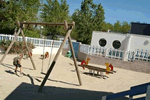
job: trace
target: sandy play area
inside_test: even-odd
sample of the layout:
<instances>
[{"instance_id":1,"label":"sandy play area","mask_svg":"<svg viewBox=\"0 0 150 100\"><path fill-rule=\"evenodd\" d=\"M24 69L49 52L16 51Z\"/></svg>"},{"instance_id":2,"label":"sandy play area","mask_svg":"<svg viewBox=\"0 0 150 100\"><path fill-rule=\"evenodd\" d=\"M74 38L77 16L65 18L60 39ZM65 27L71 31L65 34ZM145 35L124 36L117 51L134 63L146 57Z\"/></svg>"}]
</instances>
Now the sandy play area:
<instances>
[{"instance_id":1,"label":"sandy play area","mask_svg":"<svg viewBox=\"0 0 150 100\"><path fill-rule=\"evenodd\" d=\"M34 71L30 60L29 58L28 60L22 59L23 72L24 74L21 78L14 74L15 65L14 67L12 63L13 61L12 59L17 55L7 55L1 66L0 64L0 100L61 100L101 100L101 97L107 95L122 91L129 90L131 86L142 84L148 82L150 82L150 75L145 73L136 72L128 70L116 68L114 68L117 73L107 75L109 78L104 79L89 75L90 74L84 74L90 70L83 70L83 68L79 67L80 74L82 81L82 86L79 86L79 84L73 61L72 59L64 57L65 56L60 55L52 72L49 78L46 83L42 93L37 93L37 91L45 75L41 73L42 64L42 60L40 59L40 55L33 55L33 59L37 69L35 70ZM48 64L49 58L44 60L43 68L43 72L46 73L48 66ZM125 97L123 98L119 98L114 100L129 100L127 99L129 98ZM105 68L105 66L97 65L96 66L100 67ZM53 54L51 62L52 61L55 55L54 56ZM94 65L95 64L90 64L90 61L89 63L90 65ZM1 59L2 55L0 55ZM77 63L80 64L80 62Z\"/></svg>"}]
</instances>

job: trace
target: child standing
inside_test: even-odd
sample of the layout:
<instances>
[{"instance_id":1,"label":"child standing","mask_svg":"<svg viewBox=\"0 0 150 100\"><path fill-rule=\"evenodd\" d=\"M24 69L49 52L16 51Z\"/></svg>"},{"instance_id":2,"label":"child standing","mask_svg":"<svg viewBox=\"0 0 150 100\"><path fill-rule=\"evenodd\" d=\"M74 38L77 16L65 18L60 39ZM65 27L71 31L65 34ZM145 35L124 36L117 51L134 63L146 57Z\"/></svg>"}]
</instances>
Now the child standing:
<instances>
[{"instance_id":1,"label":"child standing","mask_svg":"<svg viewBox=\"0 0 150 100\"><path fill-rule=\"evenodd\" d=\"M19 54L21 55L19 57L15 57L13 60L13 65L16 66L15 70L15 74L17 74L17 69L19 66L20 70L20 75L22 75L22 71L21 60L23 56L23 54Z\"/></svg>"}]
</instances>

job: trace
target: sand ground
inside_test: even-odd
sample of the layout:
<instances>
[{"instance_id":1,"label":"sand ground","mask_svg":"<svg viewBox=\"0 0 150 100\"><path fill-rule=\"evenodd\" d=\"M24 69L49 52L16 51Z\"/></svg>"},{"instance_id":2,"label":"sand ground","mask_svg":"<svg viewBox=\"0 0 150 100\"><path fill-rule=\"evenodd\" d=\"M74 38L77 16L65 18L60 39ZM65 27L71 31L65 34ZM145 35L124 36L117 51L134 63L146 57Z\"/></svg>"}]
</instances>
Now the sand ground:
<instances>
[{"instance_id":1,"label":"sand ground","mask_svg":"<svg viewBox=\"0 0 150 100\"><path fill-rule=\"evenodd\" d=\"M104 79L85 74L83 73L85 72L89 72L89 70L85 69L84 71L80 66L79 69L80 74L82 81L82 86L78 86L79 84L78 80L73 61L72 59L64 57L65 56L60 55L52 72L43 89L44 93L48 92L46 91L51 91L55 93L55 97L53 94L53 99L51 98L53 100L59 99L66 95L69 96L70 95L70 97L76 99L74 100L84 99L87 97L91 100L89 97L95 98L93 100L101 99L102 96L122 91L129 90L131 86L142 84L148 82L150 82L150 75L145 73L136 72L128 70L116 68L114 68L117 73L107 75L109 78ZM33 55L33 59L36 66L36 70L33 70L32 64L30 60L31 59L26 60L22 58L23 73L26 74L21 77L19 77L13 73L15 68L12 63L13 61L12 59L17 55L7 55L5 59L4 60L2 65L0 65L0 100L5 100L3 99L12 100L16 100L20 98L16 96L18 96L17 93L18 93L21 99L23 100L21 97L25 98L30 95L28 94L18 88L26 84L26 86L31 85L37 89L41 83L40 81L43 81L43 79L45 75L41 74L42 62L41 58L40 60L40 55ZM49 58L44 60L43 68L43 72L46 73L48 66ZM24 91L29 91L30 94L31 94L30 90L32 90L32 87L28 86L31 88L26 87ZM39 94L31 92L33 93L31 98L30 99L32 100L36 98L32 96L36 96ZM105 68L105 66L97 65L94 66ZM63 96L60 94L66 91L68 91L66 94L65 92ZM52 93L46 93L49 94L49 98L52 96ZM89 93L88 95L84 95L87 91ZM44 96L42 97L43 99L44 100L48 100L50 99L43 98ZM53 55L51 61L52 61L55 55ZM36 97L40 100L40 96ZM72 95L68 93L72 93L75 95ZM68 100L70 100L69 97L65 99L67 99ZM89 63L91 65L95 65L90 63ZM80 92L82 95L79 95ZM1 59L2 55L0 55ZM72 91L76 91L75 93ZM48 89L49 87L49 90L45 90ZM80 62L77 63L80 64ZM21 95L19 94L22 93ZM93 95L94 97L91 96Z\"/></svg>"}]
</instances>

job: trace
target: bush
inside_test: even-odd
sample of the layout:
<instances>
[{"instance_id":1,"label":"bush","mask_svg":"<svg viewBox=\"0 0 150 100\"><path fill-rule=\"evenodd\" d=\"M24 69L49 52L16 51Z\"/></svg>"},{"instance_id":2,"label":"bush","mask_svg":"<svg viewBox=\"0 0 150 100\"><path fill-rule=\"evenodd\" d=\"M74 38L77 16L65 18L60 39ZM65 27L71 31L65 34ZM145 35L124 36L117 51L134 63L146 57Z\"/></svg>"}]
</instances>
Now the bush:
<instances>
[{"instance_id":1,"label":"bush","mask_svg":"<svg viewBox=\"0 0 150 100\"><path fill-rule=\"evenodd\" d=\"M20 41L16 41L16 43L15 41L9 52L9 54L16 53L14 54L26 53L27 50L25 45L24 42ZM2 48L5 52L7 50L12 41L8 40L10 41L8 41L2 40L4 41L0 41L0 48ZM29 48L29 49L32 53L32 49L36 48L35 47L32 43L28 42L27 43L27 44Z\"/></svg>"}]
</instances>

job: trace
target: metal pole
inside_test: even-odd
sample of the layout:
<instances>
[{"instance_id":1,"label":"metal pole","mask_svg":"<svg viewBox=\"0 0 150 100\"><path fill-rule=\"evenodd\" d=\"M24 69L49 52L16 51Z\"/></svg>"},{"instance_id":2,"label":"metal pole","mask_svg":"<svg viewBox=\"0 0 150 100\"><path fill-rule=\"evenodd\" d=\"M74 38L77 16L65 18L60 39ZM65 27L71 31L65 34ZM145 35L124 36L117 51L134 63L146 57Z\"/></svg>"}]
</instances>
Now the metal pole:
<instances>
[{"instance_id":1,"label":"metal pole","mask_svg":"<svg viewBox=\"0 0 150 100\"><path fill-rule=\"evenodd\" d=\"M18 35L20 34L21 29L20 27L18 31L16 35L15 33L17 32L15 31L14 36L15 36L13 40L6 51L2 58L1 57L0 64L1 64L6 56L10 50L12 46L16 40Z\"/></svg>"},{"instance_id":2,"label":"metal pole","mask_svg":"<svg viewBox=\"0 0 150 100\"><path fill-rule=\"evenodd\" d=\"M42 65L41 73L43 73L43 65L45 57L44 53L45 49L45 39L44 39L43 52L43 54Z\"/></svg>"},{"instance_id":3,"label":"metal pole","mask_svg":"<svg viewBox=\"0 0 150 100\"><path fill-rule=\"evenodd\" d=\"M48 65L47 71L48 70L50 65L52 53L53 49L54 41L53 39L53 42L51 46L51 52Z\"/></svg>"},{"instance_id":4,"label":"metal pole","mask_svg":"<svg viewBox=\"0 0 150 100\"><path fill-rule=\"evenodd\" d=\"M57 52L57 53L48 71L47 72L47 73L44 79L41 84L39 89L38 92L42 92L43 87L47 80L56 62L60 54L60 52L61 52L64 45L72 30L73 26L71 26L70 29L67 30L67 33L64 39L64 40L61 45L58 51Z\"/></svg>"}]
</instances>

